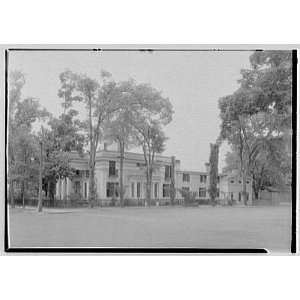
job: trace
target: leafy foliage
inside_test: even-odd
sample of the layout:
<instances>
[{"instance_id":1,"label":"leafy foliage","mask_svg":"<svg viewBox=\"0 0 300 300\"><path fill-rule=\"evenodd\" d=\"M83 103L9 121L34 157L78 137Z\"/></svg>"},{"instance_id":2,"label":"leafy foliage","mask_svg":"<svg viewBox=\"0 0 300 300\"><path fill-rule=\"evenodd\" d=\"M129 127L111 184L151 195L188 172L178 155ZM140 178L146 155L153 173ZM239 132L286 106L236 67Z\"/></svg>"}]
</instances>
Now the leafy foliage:
<instances>
[{"instance_id":1,"label":"leafy foliage","mask_svg":"<svg viewBox=\"0 0 300 300\"><path fill-rule=\"evenodd\" d=\"M291 51L256 51L250 57L251 69L241 71L242 78L239 89L231 95L219 99L220 116L222 120L220 138L228 141L232 148L232 154L227 155L227 169L239 168L244 178L247 174L252 175L255 194L266 185L278 185L282 183L284 177L291 171L290 167L291 151L290 142L291 120L291 96L292 68ZM244 193L245 185L243 185L243 195Z\"/></svg>"}]
</instances>

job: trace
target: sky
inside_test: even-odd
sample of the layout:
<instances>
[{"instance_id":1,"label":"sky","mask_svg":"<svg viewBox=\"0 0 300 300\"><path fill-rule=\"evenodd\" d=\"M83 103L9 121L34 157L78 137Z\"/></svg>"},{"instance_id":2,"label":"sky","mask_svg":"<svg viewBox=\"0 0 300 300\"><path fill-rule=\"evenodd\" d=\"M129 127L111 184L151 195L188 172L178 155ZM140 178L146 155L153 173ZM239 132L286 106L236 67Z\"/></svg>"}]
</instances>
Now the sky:
<instances>
[{"instance_id":1,"label":"sky","mask_svg":"<svg viewBox=\"0 0 300 300\"><path fill-rule=\"evenodd\" d=\"M132 78L139 83L149 83L155 88L161 91L164 97L168 97L173 106L174 113L172 122L165 127L165 133L168 138L164 155L170 156L175 155L181 162L181 170L205 171L205 163L209 160L210 148L210 143L215 142L219 134L221 122L219 116L218 102L219 98L233 93L238 87L237 80L241 78L240 72L241 68L249 68L249 57L252 52L244 51L155 51L151 53L136 51L104 51L100 52L74 51L11 51L9 55L9 70L20 70L25 74L26 82L22 92L23 97L34 97L39 99L41 105L56 116L62 113L61 100L57 95L60 85L59 74L68 68L74 72L83 73L95 79L99 79L101 69L108 70L116 81ZM229 148L225 143L220 147L219 167L220 171L225 165L224 158ZM84 109L81 114L85 114Z\"/></svg>"}]
</instances>

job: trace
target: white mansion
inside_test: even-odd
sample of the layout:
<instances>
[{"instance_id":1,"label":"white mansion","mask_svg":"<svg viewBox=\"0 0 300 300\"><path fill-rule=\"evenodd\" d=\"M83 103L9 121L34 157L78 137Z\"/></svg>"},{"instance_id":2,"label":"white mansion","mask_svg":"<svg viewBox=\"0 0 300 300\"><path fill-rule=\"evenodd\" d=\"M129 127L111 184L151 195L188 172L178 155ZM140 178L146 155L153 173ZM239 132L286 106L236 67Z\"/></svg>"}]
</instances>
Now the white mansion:
<instances>
[{"instance_id":1,"label":"white mansion","mask_svg":"<svg viewBox=\"0 0 300 300\"><path fill-rule=\"evenodd\" d=\"M104 205L108 205L113 198L118 198L117 188L119 184L119 165L120 155L118 151L109 150L105 149L98 151L96 155L95 176L97 194L97 198ZM124 163L124 182L125 194L124 199L134 205L142 202L146 197L146 179L144 166L144 155L139 153L125 152ZM71 153L71 166L76 169L76 175L72 179L58 180L56 188L56 200L70 199L77 197L83 200L88 199L88 182L89 178L88 163L88 155L81 157L76 153ZM209 180L209 164L206 164L206 172L190 171L184 171L180 169L180 161L175 159L175 188L190 191L196 193L196 199L200 200L210 199L207 191ZM171 180L171 175L172 157L156 155L156 169L153 175L152 198L156 204L167 204L171 201L169 191ZM236 200L237 203L242 202L241 196L242 188L241 179L236 174L223 174L219 176L219 198L222 202L226 203L229 199ZM247 181L247 191L248 203L252 205L252 183L250 177ZM177 190L176 193L176 199L182 199L181 193Z\"/></svg>"}]
</instances>

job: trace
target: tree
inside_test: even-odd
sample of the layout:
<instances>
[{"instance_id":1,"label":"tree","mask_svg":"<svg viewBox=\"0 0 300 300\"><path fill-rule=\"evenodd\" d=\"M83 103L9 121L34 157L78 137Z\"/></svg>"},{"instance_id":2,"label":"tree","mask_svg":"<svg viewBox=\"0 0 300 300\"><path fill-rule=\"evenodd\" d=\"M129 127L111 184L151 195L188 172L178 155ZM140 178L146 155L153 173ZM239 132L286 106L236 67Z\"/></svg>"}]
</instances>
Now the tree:
<instances>
[{"instance_id":1,"label":"tree","mask_svg":"<svg viewBox=\"0 0 300 300\"><path fill-rule=\"evenodd\" d=\"M65 71L60 76L61 84L61 88L58 95L64 99L64 102L67 107L71 107L74 101L78 101L84 103L85 105L88 117L85 123L85 129L88 133L89 149L89 204L92 208L96 199L95 174L95 163L96 153L101 135L101 127L105 121L116 111L119 109L117 101L118 97L117 92L118 90L116 84L113 80L108 80L111 76L109 72L103 71L101 73L101 83L82 74L76 74L70 71Z\"/></svg>"},{"instance_id":2,"label":"tree","mask_svg":"<svg viewBox=\"0 0 300 300\"><path fill-rule=\"evenodd\" d=\"M239 159L239 165L242 176L243 188L242 196L246 202L246 175L252 173L257 162L259 152L262 148L267 146L271 138L280 138L283 134L285 141L289 140L291 124L291 81L292 77L291 66L291 51L259 51L250 56L251 69L241 71L242 77L239 89L231 95L221 98L219 101L220 114L222 122L220 135L222 139L226 139L229 143L237 152Z\"/></svg>"},{"instance_id":3,"label":"tree","mask_svg":"<svg viewBox=\"0 0 300 300\"><path fill-rule=\"evenodd\" d=\"M32 133L32 126L35 121L44 119L49 115L47 111L41 108L38 101L33 98L22 99L22 89L25 83L25 77L20 71L13 71L10 73L9 86L9 109L8 140L8 164L9 190L10 202L13 208L14 204L14 182L21 182L21 195L24 204L26 186L35 175L35 153L36 149Z\"/></svg>"},{"instance_id":4,"label":"tree","mask_svg":"<svg viewBox=\"0 0 300 300\"><path fill-rule=\"evenodd\" d=\"M125 193L123 181L124 160L125 150L127 148L131 145L135 144L133 136L133 129L130 123L130 106L128 105L118 111L113 120L108 121L104 128L105 134L105 139L110 140L117 143L120 155L120 169L119 180L120 192L119 190L120 198L120 204L122 208L124 204L124 195Z\"/></svg>"},{"instance_id":5,"label":"tree","mask_svg":"<svg viewBox=\"0 0 300 300\"><path fill-rule=\"evenodd\" d=\"M209 167L210 165L209 172L209 188L208 190L210 197L211 202L214 207L216 203L216 199L218 192L217 184L218 182L218 162L219 148L219 144L217 143L215 144L210 144L210 152Z\"/></svg>"},{"instance_id":6,"label":"tree","mask_svg":"<svg viewBox=\"0 0 300 300\"><path fill-rule=\"evenodd\" d=\"M167 138L161 128L172 121L173 108L168 98L164 98L161 93L148 84L138 84L132 83L128 93L131 93L130 117L130 121L134 131L134 135L138 145L142 147L145 162L146 180L146 201L149 206L151 205L151 199L152 179L153 173L156 167L155 160L155 155L164 152L165 142Z\"/></svg>"},{"instance_id":7,"label":"tree","mask_svg":"<svg viewBox=\"0 0 300 300\"><path fill-rule=\"evenodd\" d=\"M252 177L253 190L256 200L258 197L259 191L263 189L267 186L273 185L278 187L283 185L291 167L290 164L290 154L286 149L285 135L276 129L276 124L278 120L272 118L264 113L260 113L249 117L249 125L247 131L248 138L246 147L247 153L248 166L247 175ZM237 147L232 146L232 152L227 153L226 158L226 167L224 168L224 172L240 169L240 161ZM273 126L270 124L274 121Z\"/></svg>"},{"instance_id":8,"label":"tree","mask_svg":"<svg viewBox=\"0 0 300 300\"><path fill-rule=\"evenodd\" d=\"M165 145L166 137L160 126L156 123L152 124L141 124L137 128L137 139L139 144L142 148L145 162L146 172L146 201L149 207L151 204L152 177L156 167L155 162L155 155L163 152Z\"/></svg>"},{"instance_id":9,"label":"tree","mask_svg":"<svg viewBox=\"0 0 300 300\"><path fill-rule=\"evenodd\" d=\"M20 126L14 137L14 147L15 145L14 154L14 164L10 166L11 176L14 182L18 183L21 187L20 197L21 197L24 208L25 202L26 195L33 191L36 185L37 180L38 176L38 170L36 161L37 159L37 146L35 136L31 134L26 126Z\"/></svg>"},{"instance_id":10,"label":"tree","mask_svg":"<svg viewBox=\"0 0 300 300\"><path fill-rule=\"evenodd\" d=\"M242 78L240 81L241 89L248 92L248 97L247 106L250 108L249 113L256 113L260 111L266 112L270 110L271 107L275 113L286 115L287 118L282 120L284 122L281 124L290 127L290 123L288 119L290 118L292 75L292 51L283 50L277 51L271 50L269 51L255 51L249 58L251 66L251 69L245 69L241 70Z\"/></svg>"},{"instance_id":11,"label":"tree","mask_svg":"<svg viewBox=\"0 0 300 300\"><path fill-rule=\"evenodd\" d=\"M84 140L84 136L82 132L82 122L75 118L78 114L78 112L70 108L68 111L64 110L64 113L57 118L51 117L48 123L50 130L44 130L45 139L44 140L44 158L45 164L43 173L43 177L45 181L46 194L52 203L54 202L54 195L56 183L58 179L66 179L74 175L75 171L70 165L71 159L69 155L70 152L75 151L81 155L83 155Z\"/></svg>"},{"instance_id":12,"label":"tree","mask_svg":"<svg viewBox=\"0 0 300 300\"><path fill-rule=\"evenodd\" d=\"M243 113L242 99L238 93L232 94L234 95L224 97L219 100L220 115L222 122L221 127L220 138L228 141L230 145L236 147L238 155L240 164L239 163L242 180L242 197L244 204L247 204L246 181L249 163L248 156L249 158L249 153L247 148L248 136L246 133L247 116Z\"/></svg>"},{"instance_id":13,"label":"tree","mask_svg":"<svg viewBox=\"0 0 300 300\"><path fill-rule=\"evenodd\" d=\"M15 116L17 108L16 108L18 103L21 99L21 92L23 87L25 83L25 79L24 74L18 71L14 71L10 73L9 82L9 105L8 128L8 167L9 189L9 194L11 206L14 207L15 203L14 198L14 186L13 171L15 163L15 156L14 152L15 148L15 139L16 131L17 127L15 123Z\"/></svg>"}]
</instances>

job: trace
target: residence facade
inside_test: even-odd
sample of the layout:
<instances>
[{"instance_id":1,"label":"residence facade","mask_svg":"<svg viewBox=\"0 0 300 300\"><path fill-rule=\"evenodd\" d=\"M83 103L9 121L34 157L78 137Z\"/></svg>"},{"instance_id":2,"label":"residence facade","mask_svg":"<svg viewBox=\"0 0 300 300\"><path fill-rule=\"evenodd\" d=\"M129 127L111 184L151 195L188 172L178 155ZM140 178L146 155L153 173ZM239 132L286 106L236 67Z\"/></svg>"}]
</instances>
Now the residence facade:
<instances>
[{"instance_id":1,"label":"residence facade","mask_svg":"<svg viewBox=\"0 0 300 300\"><path fill-rule=\"evenodd\" d=\"M180 190L193 192L197 200L209 200L208 190L209 184L209 165L206 164L206 172L196 171L181 170L180 165L180 160L167 156L157 155L155 161L155 169L153 175L151 194L152 201L158 205L168 204L170 201L170 194L171 176L174 174L176 193L176 199L183 199ZM119 199L120 152L116 151L104 149L96 153L95 176L97 198L104 205L109 205L113 199ZM140 153L125 152L123 172L124 196L128 203L137 204L141 203L146 197L146 181L144 156ZM88 155L80 157L77 153L71 153L71 166L76 170L76 174L72 179L68 178L58 180L56 188L56 200L62 200L76 198L84 200L88 200L89 190L88 186L89 180ZM221 202L225 204L229 199L234 200L238 203L242 203L241 193L242 187L240 178L233 174L231 175L220 175L218 185L218 196ZM247 192L250 205L252 201L252 183L250 179L247 182ZM174 166L174 172L172 172L172 166Z\"/></svg>"}]
</instances>

